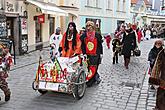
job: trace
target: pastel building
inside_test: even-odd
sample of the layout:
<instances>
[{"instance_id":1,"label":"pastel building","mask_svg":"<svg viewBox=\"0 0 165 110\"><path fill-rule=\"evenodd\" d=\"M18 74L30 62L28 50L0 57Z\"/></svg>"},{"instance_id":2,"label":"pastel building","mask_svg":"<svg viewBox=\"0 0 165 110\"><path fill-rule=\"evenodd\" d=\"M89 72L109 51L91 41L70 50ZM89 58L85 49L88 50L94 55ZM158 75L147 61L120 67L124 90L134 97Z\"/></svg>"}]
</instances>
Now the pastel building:
<instances>
[{"instance_id":1,"label":"pastel building","mask_svg":"<svg viewBox=\"0 0 165 110\"><path fill-rule=\"evenodd\" d=\"M79 17L80 26L79 28L83 27L88 20L90 20L94 21L96 25L100 28L102 34L111 33L113 33L119 24L123 23L124 22L128 22L130 21L129 16L130 14L128 10L130 10L130 0L80 0L80 4Z\"/></svg>"}]
</instances>

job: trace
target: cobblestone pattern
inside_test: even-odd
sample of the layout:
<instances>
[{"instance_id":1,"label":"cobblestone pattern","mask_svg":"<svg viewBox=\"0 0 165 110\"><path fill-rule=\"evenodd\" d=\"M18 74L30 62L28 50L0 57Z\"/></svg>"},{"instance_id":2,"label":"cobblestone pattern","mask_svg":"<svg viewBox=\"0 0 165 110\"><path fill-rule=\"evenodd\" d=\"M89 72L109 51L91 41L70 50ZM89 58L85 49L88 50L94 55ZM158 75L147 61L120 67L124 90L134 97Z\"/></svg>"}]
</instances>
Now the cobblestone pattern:
<instances>
[{"instance_id":1,"label":"cobblestone pattern","mask_svg":"<svg viewBox=\"0 0 165 110\"><path fill-rule=\"evenodd\" d=\"M148 66L147 60L148 52L152 47L154 40L148 41L143 41L140 48L142 51L142 55L139 57L132 57L128 70L124 68L123 63L123 59L122 55L119 59L119 63L114 65L112 63L112 50L106 48L104 43L104 57L102 63L99 67L99 72L103 81L98 85L94 85L93 87L87 88L85 95L81 100L75 100L72 95L65 94L61 93L49 92L45 95L41 95L36 91L32 90L31 84L34 79L36 70L37 68L37 64L40 52L38 51L21 56L17 57L17 63L12 69L10 73L10 77L8 80L12 93L11 100L7 103L3 101L4 97L0 90L0 96L2 97L2 101L0 103L0 110L146 110L150 110L155 104L155 97L153 97L153 92L149 90L148 81L148 77L145 73ZM43 59L49 59L49 49L46 48L42 53Z\"/></svg>"}]
</instances>

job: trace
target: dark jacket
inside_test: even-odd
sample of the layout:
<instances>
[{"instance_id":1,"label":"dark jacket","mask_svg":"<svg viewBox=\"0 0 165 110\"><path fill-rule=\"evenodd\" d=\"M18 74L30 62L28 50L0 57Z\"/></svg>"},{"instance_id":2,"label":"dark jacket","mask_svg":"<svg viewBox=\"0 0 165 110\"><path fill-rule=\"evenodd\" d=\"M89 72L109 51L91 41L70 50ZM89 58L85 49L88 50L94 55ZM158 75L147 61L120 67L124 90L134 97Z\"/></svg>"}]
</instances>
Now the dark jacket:
<instances>
[{"instance_id":1,"label":"dark jacket","mask_svg":"<svg viewBox=\"0 0 165 110\"><path fill-rule=\"evenodd\" d=\"M123 37L122 41L123 49L122 50L122 54L127 57L130 57L131 55L131 50L133 50L137 47L136 40L136 36L134 31L130 31L126 36L126 32L125 31Z\"/></svg>"},{"instance_id":2,"label":"dark jacket","mask_svg":"<svg viewBox=\"0 0 165 110\"><path fill-rule=\"evenodd\" d=\"M148 60L150 63L150 65L151 69L152 69L156 60L158 54L163 48L164 47L156 48L156 46L154 46L150 51L148 55Z\"/></svg>"},{"instance_id":3,"label":"dark jacket","mask_svg":"<svg viewBox=\"0 0 165 110\"><path fill-rule=\"evenodd\" d=\"M114 53L116 51L114 50L119 50L120 47L118 46L121 46L121 43L119 39L115 38L112 40L113 50Z\"/></svg>"}]
</instances>

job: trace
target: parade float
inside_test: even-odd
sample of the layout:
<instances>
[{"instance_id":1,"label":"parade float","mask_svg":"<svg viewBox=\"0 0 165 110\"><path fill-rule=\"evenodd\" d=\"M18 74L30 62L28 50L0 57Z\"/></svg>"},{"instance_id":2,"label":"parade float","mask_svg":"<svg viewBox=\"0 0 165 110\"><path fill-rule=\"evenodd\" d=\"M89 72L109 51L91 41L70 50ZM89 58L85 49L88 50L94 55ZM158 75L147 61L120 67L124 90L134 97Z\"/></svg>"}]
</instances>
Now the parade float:
<instances>
[{"instance_id":1,"label":"parade float","mask_svg":"<svg viewBox=\"0 0 165 110\"><path fill-rule=\"evenodd\" d=\"M83 55L79 55L70 58L66 57L57 57L54 62L50 61L43 62L41 56L40 58L38 68L34 82L32 84L33 89L36 90L42 94L44 94L48 91L53 91L71 94L77 99L81 99L84 96L86 88L86 82L88 82L94 75L97 67L93 66L88 67L88 60Z\"/></svg>"}]
</instances>

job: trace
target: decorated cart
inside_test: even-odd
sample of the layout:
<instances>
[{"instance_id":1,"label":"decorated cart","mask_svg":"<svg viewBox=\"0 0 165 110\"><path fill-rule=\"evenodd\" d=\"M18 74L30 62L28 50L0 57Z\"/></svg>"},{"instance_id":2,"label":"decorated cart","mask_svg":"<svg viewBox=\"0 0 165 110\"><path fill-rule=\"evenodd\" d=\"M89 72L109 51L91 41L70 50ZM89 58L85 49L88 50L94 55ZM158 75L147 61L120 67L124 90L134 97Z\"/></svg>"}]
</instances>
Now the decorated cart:
<instances>
[{"instance_id":1,"label":"decorated cart","mask_svg":"<svg viewBox=\"0 0 165 110\"><path fill-rule=\"evenodd\" d=\"M37 71L35 80L32 85L33 89L36 90L42 94L46 93L48 91L54 91L66 93L71 94L77 99L81 99L84 95L86 88L86 82L90 80L93 76L97 67L93 66L88 67L87 61L89 61L83 55L79 55L71 58L65 57L59 57L55 58L55 62L49 61L43 62L41 57L40 57L38 69Z\"/></svg>"}]
</instances>

